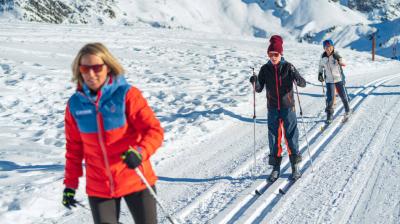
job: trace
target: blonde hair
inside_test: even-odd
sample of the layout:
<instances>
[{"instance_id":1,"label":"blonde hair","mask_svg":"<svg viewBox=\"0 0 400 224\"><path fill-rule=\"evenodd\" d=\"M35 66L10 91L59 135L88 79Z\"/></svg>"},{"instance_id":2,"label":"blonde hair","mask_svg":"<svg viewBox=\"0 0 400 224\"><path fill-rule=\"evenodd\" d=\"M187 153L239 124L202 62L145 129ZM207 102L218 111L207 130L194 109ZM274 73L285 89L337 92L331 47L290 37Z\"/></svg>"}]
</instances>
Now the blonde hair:
<instances>
[{"instance_id":1,"label":"blonde hair","mask_svg":"<svg viewBox=\"0 0 400 224\"><path fill-rule=\"evenodd\" d=\"M83 85L84 82L79 69L81 58L86 55L94 55L100 57L108 67L110 70L111 74L116 76L124 74L124 70L122 66L118 61L102 43L88 43L80 49L72 64L72 75L73 73L72 81L77 83L79 85Z\"/></svg>"}]
</instances>

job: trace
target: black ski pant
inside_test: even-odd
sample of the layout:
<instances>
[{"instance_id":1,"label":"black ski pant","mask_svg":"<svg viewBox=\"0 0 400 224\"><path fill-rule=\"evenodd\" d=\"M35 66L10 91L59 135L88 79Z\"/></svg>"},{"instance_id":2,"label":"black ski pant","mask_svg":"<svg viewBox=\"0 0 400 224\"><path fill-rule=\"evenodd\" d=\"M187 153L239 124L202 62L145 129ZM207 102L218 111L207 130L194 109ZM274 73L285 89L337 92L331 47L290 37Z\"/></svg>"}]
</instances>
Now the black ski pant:
<instances>
[{"instance_id":1,"label":"black ski pant","mask_svg":"<svg viewBox=\"0 0 400 224\"><path fill-rule=\"evenodd\" d=\"M280 110L273 108L268 108L268 134L270 154L269 160L269 164L274 166L279 165L282 158L282 138L285 139L288 152L290 159L291 163L297 163L301 161L301 156L299 152L299 132L297 126L297 118L295 108L291 107L292 108L281 108Z\"/></svg>"},{"instance_id":2,"label":"black ski pant","mask_svg":"<svg viewBox=\"0 0 400 224\"><path fill-rule=\"evenodd\" d=\"M331 115L333 115L334 111L333 106L334 103L335 89L339 95L343 103L345 110L345 112L349 112L350 110L348 98L347 93L345 89L345 87L342 81L335 83L326 83L327 95L327 103L326 112Z\"/></svg>"},{"instance_id":3,"label":"black ski pant","mask_svg":"<svg viewBox=\"0 0 400 224\"><path fill-rule=\"evenodd\" d=\"M130 194L123 197L131 213L136 224L156 224L157 222L156 202L154 198L150 193L148 189L139 192L135 192ZM110 198L89 197L89 202L95 224L119 224L120 208L121 198ZM154 185L153 187L154 191L155 189Z\"/></svg>"}]
</instances>

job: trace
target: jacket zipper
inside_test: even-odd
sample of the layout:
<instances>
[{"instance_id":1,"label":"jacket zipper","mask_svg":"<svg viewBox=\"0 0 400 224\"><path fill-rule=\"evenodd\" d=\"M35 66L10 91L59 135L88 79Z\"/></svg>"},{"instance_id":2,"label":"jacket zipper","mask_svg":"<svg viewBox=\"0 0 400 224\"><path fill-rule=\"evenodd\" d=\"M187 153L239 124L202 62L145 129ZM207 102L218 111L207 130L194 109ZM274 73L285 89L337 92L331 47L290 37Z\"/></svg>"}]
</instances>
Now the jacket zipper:
<instances>
[{"instance_id":1,"label":"jacket zipper","mask_svg":"<svg viewBox=\"0 0 400 224\"><path fill-rule=\"evenodd\" d=\"M102 132L102 126L100 122L101 118L101 116L98 107L98 102L100 98L100 93L97 98L96 102L94 103L96 108L96 120L98 131L98 139L100 147L102 151L104 161L106 168L107 175L109 179L110 183L110 193L113 198L114 195L114 190L115 192L114 184L109 163L107 156L107 153L106 148L104 144L104 140Z\"/></svg>"},{"instance_id":2,"label":"jacket zipper","mask_svg":"<svg viewBox=\"0 0 400 224\"><path fill-rule=\"evenodd\" d=\"M335 80L332 69L330 62L329 56L330 57L329 55L328 58L328 63L327 64L329 68L330 72L331 75L333 80Z\"/></svg>"},{"instance_id":3,"label":"jacket zipper","mask_svg":"<svg viewBox=\"0 0 400 224\"><path fill-rule=\"evenodd\" d=\"M279 93L278 78L278 70L277 65L274 65L275 72L276 84L276 89L278 104L278 110L280 110L280 98Z\"/></svg>"}]
</instances>

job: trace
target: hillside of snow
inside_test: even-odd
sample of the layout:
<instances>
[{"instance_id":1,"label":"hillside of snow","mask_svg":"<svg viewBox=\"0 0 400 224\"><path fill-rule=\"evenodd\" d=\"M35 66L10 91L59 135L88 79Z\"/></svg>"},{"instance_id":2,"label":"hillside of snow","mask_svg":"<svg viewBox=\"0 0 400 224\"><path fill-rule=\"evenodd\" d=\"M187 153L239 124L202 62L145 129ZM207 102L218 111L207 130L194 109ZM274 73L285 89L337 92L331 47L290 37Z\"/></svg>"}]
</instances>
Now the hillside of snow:
<instances>
[{"instance_id":1,"label":"hillside of snow","mask_svg":"<svg viewBox=\"0 0 400 224\"><path fill-rule=\"evenodd\" d=\"M377 40L377 54L387 57L397 57L400 53L400 16L400 0L370 0L366 1L354 0L339 1L321 0L225 0L218 1L210 0L199 1L181 0L107 0L97 1L55 0L34 1L22 0L2 0L0 4L0 16L11 21L15 19L48 23L108 25L145 26L173 29L187 29L196 31L235 35L243 35L265 38L277 33L289 39L319 44L323 39L331 38L337 43L337 47L353 49L361 51L371 51L372 46L370 38L372 34L376 34Z\"/></svg>"},{"instance_id":2,"label":"hillside of snow","mask_svg":"<svg viewBox=\"0 0 400 224\"><path fill-rule=\"evenodd\" d=\"M319 131L325 118L322 90L317 78L317 66L322 50L320 46L284 39L284 52L286 60L292 62L308 82L307 87L298 90L304 114L303 120L298 113L301 151L305 161L300 165L304 176L292 186L288 185L290 170L286 154L282 167L282 178L268 188L261 197L254 194L256 188L265 186L265 179L271 171L267 164L268 148L265 92L257 95L256 102L257 117L255 137L253 133L253 112L252 89L248 80L253 66L256 71L268 60L265 55L268 44L265 39L185 30L159 29L148 27L33 24L0 20L0 223L91 223L92 219L84 189L85 179L81 178L77 198L85 206L67 210L61 204L65 158L64 113L67 100L76 89L71 80L71 63L78 50L87 42L101 41L106 44L125 67L127 80L142 91L165 129L165 142L151 159L159 178L156 189L163 204L172 215L186 223L380 223L383 219L387 223L400 223L400 150L400 66L400 62L381 57L372 62L369 54L338 48L347 63L345 70L353 115L345 125L340 122L343 112L340 100L338 100L333 124L323 132ZM121 223L132 223L132 218L123 202ZM160 223L168 223L160 209L158 213ZM256 147L256 165L253 160L254 136ZM279 187L287 191L286 195L279 194ZM311 167L309 155L314 159Z\"/></svg>"}]
</instances>

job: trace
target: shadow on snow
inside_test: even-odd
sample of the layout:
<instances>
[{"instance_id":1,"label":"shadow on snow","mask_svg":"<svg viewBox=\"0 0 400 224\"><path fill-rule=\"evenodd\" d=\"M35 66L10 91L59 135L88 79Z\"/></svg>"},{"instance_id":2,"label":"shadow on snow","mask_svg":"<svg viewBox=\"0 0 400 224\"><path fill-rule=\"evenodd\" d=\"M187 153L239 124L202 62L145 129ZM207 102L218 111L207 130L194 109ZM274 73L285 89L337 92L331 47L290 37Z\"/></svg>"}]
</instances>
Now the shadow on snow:
<instances>
[{"instance_id":1,"label":"shadow on snow","mask_svg":"<svg viewBox=\"0 0 400 224\"><path fill-rule=\"evenodd\" d=\"M220 176L209 178L177 178L161 176L158 176L159 180L159 181L168 182L173 182L192 183L212 182L216 182L221 180L225 180L233 182L236 181L252 180L255 179L261 180L265 180L269 175L259 175L254 177L250 176L244 176L236 178L234 178L230 176ZM289 178L291 174L285 173L280 175L280 177L285 178Z\"/></svg>"},{"instance_id":2,"label":"shadow on snow","mask_svg":"<svg viewBox=\"0 0 400 224\"><path fill-rule=\"evenodd\" d=\"M22 166L10 161L6 161L2 160L4 161L0 161L0 171L16 171L21 172L40 171L45 171L49 170L54 171L60 171L64 170L64 165L55 164L51 165L30 165Z\"/></svg>"},{"instance_id":3,"label":"shadow on snow","mask_svg":"<svg viewBox=\"0 0 400 224\"><path fill-rule=\"evenodd\" d=\"M230 111L223 108L218 108L218 109L202 111L194 111L187 113L183 114L177 114L169 116L158 116L161 122L171 122L176 120L180 118L192 119L196 119L200 117L210 118L212 121L212 119L216 119L217 116L222 114L233 118L244 122L254 122L253 118L251 117L245 117L243 116ZM257 118L256 122L260 124L262 124L267 123L267 119L259 119ZM248 108L251 109L252 111L252 108Z\"/></svg>"}]
</instances>

